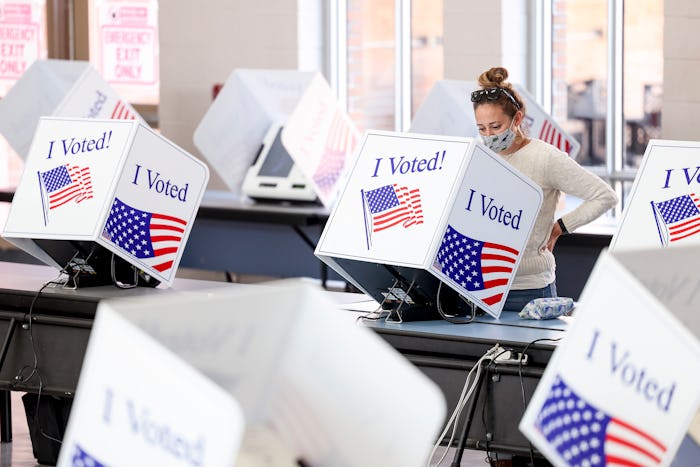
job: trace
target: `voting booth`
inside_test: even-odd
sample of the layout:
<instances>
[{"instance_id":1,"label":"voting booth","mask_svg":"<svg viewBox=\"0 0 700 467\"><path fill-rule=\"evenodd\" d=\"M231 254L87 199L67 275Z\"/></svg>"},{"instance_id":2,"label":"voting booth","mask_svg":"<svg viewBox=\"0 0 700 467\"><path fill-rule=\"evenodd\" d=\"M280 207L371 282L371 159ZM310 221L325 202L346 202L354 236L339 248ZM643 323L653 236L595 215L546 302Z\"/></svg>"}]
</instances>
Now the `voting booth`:
<instances>
[{"instance_id":1,"label":"voting booth","mask_svg":"<svg viewBox=\"0 0 700 467\"><path fill-rule=\"evenodd\" d=\"M206 165L138 121L58 118L42 117L38 124L19 185L16 190L3 232L4 238L48 264L66 271L80 285L96 282L116 283L114 269L115 255L146 275L141 278L146 281L153 280L171 285L206 186L209 175ZM130 276L121 282L133 282Z\"/></svg>"},{"instance_id":2,"label":"voting booth","mask_svg":"<svg viewBox=\"0 0 700 467\"><path fill-rule=\"evenodd\" d=\"M542 189L497 155L473 139L373 131L366 134L349 177L321 236L315 254L347 280L381 303L408 311L412 307L434 310L441 306L440 293L445 293L444 284L495 317L499 316L542 202Z\"/></svg>"},{"instance_id":3,"label":"voting booth","mask_svg":"<svg viewBox=\"0 0 700 467\"><path fill-rule=\"evenodd\" d=\"M471 92L480 88L477 82L453 80L438 80L417 111L411 123L410 132L462 137L477 137L478 133L471 96ZM580 149L580 143L563 129L521 85L514 84L515 88L525 102L526 114L523 125L529 135L551 144L572 157L576 157Z\"/></svg>"},{"instance_id":4,"label":"voting booth","mask_svg":"<svg viewBox=\"0 0 700 467\"><path fill-rule=\"evenodd\" d=\"M39 118L44 116L135 120L145 123L138 113L128 102L124 101L88 62L63 60L36 60L24 73L0 102L0 131L18 155L26 160L33 135L37 127Z\"/></svg>"},{"instance_id":5,"label":"voting booth","mask_svg":"<svg viewBox=\"0 0 700 467\"><path fill-rule=\"evenodd\" d=\"M700 251L699 245L686 245L671 249L633 249L602 253L583 292L572 324L565 339L554 353L520 423L520 429L555 466L584 465L670 465L700 405L697 376L700 371L700 320L696 312L700 287L696 266L690 258L697 258Z\"/></svg>"},{"instance_id":6,"label":"voting booth","mask_svg":"<svg viewBox=\"0 0 700 467\"><path fill-rule=\"evenodd\" d=\"M700 244L700 187L700 142L660 140L651 140L648 144L619 224L609 247L614 250L658 247L663 248L692 244Z\"/></svg>"},{"instance_id":7,"label":"voting booth","mask_svg":"<svg viewBox=\"0 0 700 467\"><path fill-rule=\"evenodd\" d=\"M338 103L326 81L320 73L289 70L267 70L239 69L233 71L196 129L193 138L194 143L233 193L246 195L256 199L303 201L313 201L317 199L326 206L332 205L359 137L357 129Z\"/></svg>"},{"instance_id":8,"label":"voting booth","mask_svg":"<svg viewBox=\"0 0 700 467\"><path fill-rule=\"evenodd\" d=\"M432 381L369 329L354 325L354 317L338 307L323 291L299 281L284 285L224 287L100 302L57 465L72 466L71 459L85 451L102 465L231 466L231 455L243 465L397 466L414 467L425 465L446 413L444 396ZM192 319L192 309L197 308L197 319ZM123 349L123 342L130 342L129 349Z\"/></svg>"}]
</instances>

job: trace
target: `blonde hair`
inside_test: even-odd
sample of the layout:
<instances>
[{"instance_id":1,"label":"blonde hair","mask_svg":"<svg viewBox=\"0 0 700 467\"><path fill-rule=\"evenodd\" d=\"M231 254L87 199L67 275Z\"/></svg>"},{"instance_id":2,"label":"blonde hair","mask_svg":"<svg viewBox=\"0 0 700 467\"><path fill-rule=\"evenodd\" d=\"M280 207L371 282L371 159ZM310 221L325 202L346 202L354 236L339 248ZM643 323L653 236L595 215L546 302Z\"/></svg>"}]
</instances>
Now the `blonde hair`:
<instances>
[{"instance_id":1,"label":"blonde hair","mask_svg":"<svg viewBox=\"0 0 700 467\"><path fill-rule=\"evenodd\" d=\"M502 93L496 100L490 100L487 102L499 105L508 116L514 117L518 110L523 111L523 117L526 113L525 104L523 99L510 83L506 81L508 77L508 72L506 68L502 67L493 67L483 73L478 77L478 82L482 89L498 88L504 90L507 94ZM480 105L486 101L484 99L473 103L475 109ZM513 101L517 102L517 107Z\"/></svg>"}]
</instances>

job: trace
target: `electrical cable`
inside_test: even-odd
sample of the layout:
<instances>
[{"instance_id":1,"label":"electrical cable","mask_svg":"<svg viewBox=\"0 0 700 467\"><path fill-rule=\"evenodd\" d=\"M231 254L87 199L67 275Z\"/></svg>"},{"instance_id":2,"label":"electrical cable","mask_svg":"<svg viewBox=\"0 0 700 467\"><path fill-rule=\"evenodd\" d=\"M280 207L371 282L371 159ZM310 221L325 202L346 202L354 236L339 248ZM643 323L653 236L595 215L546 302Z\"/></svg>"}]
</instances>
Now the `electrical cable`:
<instances>
[{"instance_id":1,"label":"electrical cable","mask_svg":"<svg viewBox=\"0 0 700 467\"><path fill-rule=\"evenodd\" d=\"M485 462L491 465L498 460L498 454L494 453L496 458L494 460L491 456L491 453L489 447L490 441L488 438L488 433L489 433L486 419L486 415L488 407L487 403L488 399L487 397L484 397L482 401L482 410L481 414L482 424L484 429L484 433L487 435L485 440L486 446L486 455ZM496 355L494 357L487 367L487 371L501 355L511 351L510 349L504 349Z\"/></svg>"},{"instance_id":2,"label":"electrical cable","mask_svg":"<svg viewBox=\"0 0 700 467\"><path fill-rule=\"evenodd\" d=\"M442 440L452 426L452 431L444 451L435 466L438 467L444 460L454 439L456 433L457 423L464 407L471 396L480 380L480 376L482 369L482 362L488 359L493 360L496 354L501 348L498 344L496 344L480 357L469 372L466 379L461 393L454 410L432 449L429 456L428 461L429 466ZM470 379L476 370L476 374L470 387Z\"/></svg>"},{"instance_id":3,"label":"electrical cable","mask_svg":"<svg viewBox=\"0 0 700 467\"><path fill-rule=\"evenodd\" d=\"M56 279L45 282L35 294L29 306L27 328L32 351L33 361L32 365L26 365L20 368L11 386L14 387L27 384L35 375L38 380L38 391L35 408L34 417L34 421L39 430L39 433L44 437L60 444L63 440L57 439L43 431L39 421L39 408L44 386L43 379L39 370L39 365L38 354L34 338L33 329L33 311L38 300L44 289L50 285L65 285L66 282L58 280L68 272L68 265L61 269ZM24 371L31 368L31 372L25 376ZM69 264L76 258L77 252L69 262ZM79 271L72 277L73 281L79 272Z\"/></svg>"},{"instance_id":4,"label":"electrical cable","mask_svg":"<svg viewBox=\"0 0 700 467\"><path fill-rule=\"evenodd\" d=\"M129 289L134 288L138 286L138 270L135 266L131 266L134 272L133 284L127 284L123 283L116 278L116 256L113 252L111 256L110 267L111 277L113 284L117 287L121 289Z\"/></svg>"},{"instance_id":5,"label":"electrical cable","mask_svg":"<svg viewBox=\"0 0 700 467\"><path fill-rule=\"evenodd\" d=\"M474 319L476 315L476 309L475 305L460 294L459 293L459 297L471 308L471 314L469 318L458 318L457 315L449 315L444 312L441 305L440 295L443 282L440 280L436 294L436 307L438 312L443 319L453 324L467 324L471 323Z\"/></svg>"},{"instance_id":6,"label":"electrical cable","mask_svg":"<svg viewBox=\"0 0 700 467\"><path fill-rule=\"evenodd\" d=\"M529 347L535 343L547 341L552 342L557 342L561 340L561 338L539 338L541 339L536 339L530 342L524 347L522 352L518 361L518 371L521 393L522 400L523 404L523 409L526 410L527 404L522 373L523 360ZM535 466L534 459L534 453L532 444L528 441L529 452L530 460L530 466L533 467Z\"/></svg>"}]
</instances>

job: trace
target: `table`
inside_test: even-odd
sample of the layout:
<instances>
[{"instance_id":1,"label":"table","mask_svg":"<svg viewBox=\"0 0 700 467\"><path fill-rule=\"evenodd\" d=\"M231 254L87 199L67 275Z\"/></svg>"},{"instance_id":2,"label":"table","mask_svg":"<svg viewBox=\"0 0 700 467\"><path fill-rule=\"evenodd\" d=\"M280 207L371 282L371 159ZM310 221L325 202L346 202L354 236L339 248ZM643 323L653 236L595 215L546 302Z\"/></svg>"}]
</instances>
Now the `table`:
<instances>
[{"instance_id":1,"label":"table","mask_svg":"<svg viewBox=\"0 0 700 467\"><path fill-rule=\"evenodd\" d=\"M120 296L142 296L167 292L171 289L141 288L122 290L109 286L69 290L56 287L44 289L32 308L32 303L42 283L56 278L57 270L44 266L0 262L0 334L3 338L0 356L0 389L39 392L39 377L26 378L34 362L33 339L41 375L42 394L71 398L76 387L95 312L100 300ZM511 313L498 322L488 317L478 317L477 322L467 325L455 325L442 321L417 322L398 324L371 322L365 323L422 370L441 387L447 398L449 406L453 406L466 372L481 355L496 342L514 349L523 349L528 342L543 338L557 338L564 334L566 322L524 322ZM520 389L517 367L489 368L490 375L499 377L499 382L489 380L484 392L497 401L512 399L506 407L494 402L492 417L499 420L492 431L494 441L489 447L522 453L524 440L513 437L512 428L500 420L518 420L519 399L513 395ZM554 347L552 342L531 345L527 351L529 362L522 370L526 391L530 395ZM246 285L181 279L175 279L173 290L189 290L215 286L245 287ZM353 301L368 300L363 294L341 294L328 292L337 304ZM472 431L473 447L484 449L482 424L475 424ZM8 410L0 420L3 425L10 420ZM5 437L12 435L6 426Z\"/></svg>"},{"instance_id":2,"label":"table","mask_svg":"<svg viewBox=\"0 0 700 467\"><path fill-rule=\"evenodd\" d=\"M219 282L179 279L175 280L172 289L160 288L149 288L119 289L113 286L92 287L72 290L57 286L46 287L38 294L43 284L57 278L58 271L50 267L38 265L0 262L0 363L0 438L4 441L11 441L11 419L9 391L13 390L72 399L76 387L96 310L100 300L119 297L133 297L215 287L226 285ZM228 284L229 287L246 287L241 284Z\"/></svg>"},{"instance_id":3,"label":"table","mask_svg":"<svg viewBox=\"0 0 700 467\"><path fill-rule=\"evenodd\" d=\"M180 263L181 267L220 271L224 271L231 277L231 273L277 277L309 277L321 279L324 283L328 279L338 280L342 278L313 255L314 251L329 215L328 209L320 205L310 203L256 202L246 198L239 197L228 191L207 190L201 203ZM4 250L0 260L25 262L38 264L38 260L21 251L10 251ZM0 202L11 203L14 193L11 188L0 188Z\"/></svg>"},{"instance_id":4,"label":"table","mask_svg":"<svg viewBox=\"0 0 700 467\"><path fill-rule=\"evenodd\" d=\"M406 322L399 324L365 320L364 325L372 329L420 369L441 388L446 398L449 414L454 409L468 372L485 352L497 343L503 348L527 354L527 364L519 365L515 362L488 365L478 393L458 425L458 434L467 427L468 433L464 446L468 448L511 453L517 455L530 455L530 444L519 431L517 426L526 406L522 398L524 392L527 402L533 393L560 338L564 336L571 317L544 321L521 320L516 313L504 312L498 321L489 316L478 316L473 323L456 325L443 321L426 321ZM390 395L380 395L387 398L390 404Z\"/></svg>"},{"instance_id":5,"label":"table","mask_svg":"<svg viewBox=\"0 0 700 467\"><path fill-rule=\"evenodd\" d=\"M231 271L242 274L256 274L277 277L308 277L319 278L324 282L327 278L340 279L339 275L329 271L323 263L314 256L314 251L329 215L328 209L316 204L270 203L254 202L246 198L236 197L232 192L207 190L201 204L180 264L185 267L214 270Z\"/></svg>"},{"instance_id":6,"label":"table","mask_svg":"<svg viewBox=\"0 0 700 467\"><path fill-rule=\"evenodd\" d=\"M340 276L315 257L313 253L329 215L329 211L322 206L311 204L271 203L256 203L227 191L208 190L205 194L180 262L181 267L277 277L309 277L322 279L343 280ZM578 299L601 250L610 244L614 226L598 231L583 230L560 238L555 249L557 261L557 283L559 295ZM4 251L0 260L39 262L25 253ZM0 201L11 201L13 193L11 189L0 189Z\"/></svg>"}]
</instances>

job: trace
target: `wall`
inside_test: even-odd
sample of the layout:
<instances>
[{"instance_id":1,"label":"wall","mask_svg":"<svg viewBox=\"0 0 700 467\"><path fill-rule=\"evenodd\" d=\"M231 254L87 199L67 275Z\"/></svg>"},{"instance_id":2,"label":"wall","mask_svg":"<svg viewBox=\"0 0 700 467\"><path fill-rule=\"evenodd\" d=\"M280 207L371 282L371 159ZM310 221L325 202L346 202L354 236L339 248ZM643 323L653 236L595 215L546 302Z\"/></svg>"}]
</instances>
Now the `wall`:
<instances>
[{"instance_id":1,"label":"wall","mask_svg":"<svg viewBox=\"0 0 700 467\"><path fill-rule=\"evenodd\" d=\"M529 9L527 2L514 2L510 0L504 0L493 2L486 2L478 0L444 0L444 79L475 81L482 72L493 66L504 66L509 70L510 80L528 87L527 52L529 43L527 30Z\"/></svg>"},{"instance_id":2,"label":"wall","mask_svg":"<svg viewBox=\"0 0 700 467\"><path fill-rule=\"evenodd\" d=\"M210 0L194 2L189 0L169 0L161 3L159 10L160 39L161 91L159 119L162 134L193 154L200 156L192 141L194 130L211 103L213 84L224 82L235 68L299 68L300 63L298 31L300 17L314 17L307 13L308 1L272 0ZM211 188L223 188L223 184L212 170ZM305 45L303 50L312 50L313 46ZM305 4L300 15L300 3ZM306 66L311 62L304 59Z\"/></svg>"},{"instance_id":3,"label":"wall","mask_svg":"<svg viewBox=\"0 0 700 467\"><path fill-rule=\"evenodd\" d=\"M465 80L472 81L477 79L480 73L494 65L494 57L501 57L502 44L501 29L501 3L468 0L444 0L444 75L445 79Z\"/></svg>"},{"instance_id":4,"label":"wall","mask_svg":"<svg viewBox=\"0 0 700 467\"><path fill-rule=\"evenodd\" d=\"M700 43L697 39L700 28L700 3L696 0L665 0L664 49L664 91L661 122L663 139L688 140L700 140L700 85Z\"/></svg>"}]
</instances>

